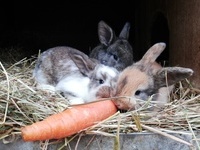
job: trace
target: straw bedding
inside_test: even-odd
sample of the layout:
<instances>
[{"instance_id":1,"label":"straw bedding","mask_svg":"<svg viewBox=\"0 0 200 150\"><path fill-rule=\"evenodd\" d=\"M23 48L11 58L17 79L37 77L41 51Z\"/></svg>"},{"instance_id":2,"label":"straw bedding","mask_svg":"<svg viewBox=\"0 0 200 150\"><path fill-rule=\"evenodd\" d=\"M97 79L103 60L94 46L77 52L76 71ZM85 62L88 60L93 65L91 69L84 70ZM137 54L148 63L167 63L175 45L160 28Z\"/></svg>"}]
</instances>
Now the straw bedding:
<instances>
[{"instance_id":1,"label":"straw bedding","mask_svg":"<svg viewBox=\"0 0 200 150\"><path fill-rule=\"evenodd\" d=\"M148 102L139 102L141 107L133 111L123 112L119 112L105 120L75 135L76 136L83 134L98 134L115 137L122 133L145 132L153 132L158 133L173 139L184 143L190 145L190 143L172 137L165 132L192 134L198 145L198 140L196 137L195 132L200 129L200 89L195 89L187 79L176 84L176 87L170 97L170 101L161 111L150 111L148 108L154 105L150 98ZM20 127L42 120L46 117L64 110L68 108L69 105L67 100L58 94L43 91L39 91L35 88L35 84L32 75L32 70L35 64L35 57L28 59L25 58L15 64L9 65L0 63L0 134L0 138L6 143L13 142L16 138L20 136Z\"/></svg>"}]
</instances>

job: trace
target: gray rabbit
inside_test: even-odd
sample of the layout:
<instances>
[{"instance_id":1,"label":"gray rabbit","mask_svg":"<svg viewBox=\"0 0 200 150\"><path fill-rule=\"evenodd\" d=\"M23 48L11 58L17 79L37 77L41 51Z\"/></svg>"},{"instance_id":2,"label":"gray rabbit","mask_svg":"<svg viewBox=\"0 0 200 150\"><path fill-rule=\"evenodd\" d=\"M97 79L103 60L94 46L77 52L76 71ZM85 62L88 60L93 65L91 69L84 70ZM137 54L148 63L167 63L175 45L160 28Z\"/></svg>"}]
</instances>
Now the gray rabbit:
<instances>
[{"instance_id":1,"label":"gray rabbit","mask_svg":"<svg viewBox=\"0 0 200 150\"><path fill-rule=\"evenodd\" d=\"M115 33L112 28L103 21L100 21L98 25L98 33L100 44L94 48L92 50L89 55L89 57L94 58L100 61L100 63L101 63L108 66L116 68L118 71L122 71L125 68L133 63L133 50L131 45L128 40L129 36L130 24L129 22L126 22L123 28L118 37L115 34Z\"/></svg>"}]
</instances>

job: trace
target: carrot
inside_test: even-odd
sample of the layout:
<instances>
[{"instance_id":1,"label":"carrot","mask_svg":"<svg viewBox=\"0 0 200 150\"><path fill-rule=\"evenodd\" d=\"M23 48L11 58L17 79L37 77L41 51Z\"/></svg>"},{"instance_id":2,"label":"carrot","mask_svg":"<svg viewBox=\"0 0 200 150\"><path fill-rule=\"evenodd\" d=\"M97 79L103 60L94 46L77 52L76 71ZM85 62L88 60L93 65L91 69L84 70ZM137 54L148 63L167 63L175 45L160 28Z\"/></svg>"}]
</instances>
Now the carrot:
<instances>
[{"instance_id":1,"label":"carrot","mask_svg":"<svg viewBox=\"0 0 200 150\"><path fill-rule=\"evenodd\" d=\"M111 100L107 100L103 101L97 101L97 102L80 105L74 106L63 111L57 114L52 115L43 120L21 128L21 134L24 141L35 141L39 140L58 139L63 138L74 134L103 120L107 118L117 112L117 108Z\"/></svg>"}]
</instances>

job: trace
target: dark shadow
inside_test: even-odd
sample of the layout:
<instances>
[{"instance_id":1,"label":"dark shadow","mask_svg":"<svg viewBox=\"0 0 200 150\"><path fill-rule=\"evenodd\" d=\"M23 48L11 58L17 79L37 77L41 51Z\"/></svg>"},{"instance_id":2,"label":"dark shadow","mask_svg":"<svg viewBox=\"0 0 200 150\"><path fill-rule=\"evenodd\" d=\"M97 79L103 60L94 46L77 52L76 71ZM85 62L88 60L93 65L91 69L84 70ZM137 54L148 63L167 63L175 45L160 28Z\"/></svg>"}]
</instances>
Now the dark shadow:
<instances>
[{"instance_id":1,"label":"dark shadow","mask_svg":"<svg viewBox=\"0 0 200 150\"><path fill-rule=\"evenodd\" d=\"M169 31L167 18L165 17L163 13L159 12L158 11L155 15L155 17L152 24L151 35L151 45L152 45L158 42L164 42L166 43L166 47L165 49L157 59L157 61L161 63L162 65L167 66L168 66L169 58Z\"/></svg>"}]
</instances>

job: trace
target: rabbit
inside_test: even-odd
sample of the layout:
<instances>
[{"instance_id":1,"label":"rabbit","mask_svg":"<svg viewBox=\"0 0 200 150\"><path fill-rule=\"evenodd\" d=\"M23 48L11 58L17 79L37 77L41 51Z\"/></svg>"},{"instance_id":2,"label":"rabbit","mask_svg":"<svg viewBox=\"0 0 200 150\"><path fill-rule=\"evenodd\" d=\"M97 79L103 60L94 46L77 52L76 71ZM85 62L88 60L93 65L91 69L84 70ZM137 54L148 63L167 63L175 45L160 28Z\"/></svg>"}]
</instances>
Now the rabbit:
<instances>
[{"instance_id":1,"label":"rabbit","mask_svg":"<svg viewBox=\"0 0 200 150\"><path fill-rule=\"evenodd\" d=\"M179 67L163 67L155 61L161 52L166 48L166 44L162 42L153 45L144 55L141 60L134 63L130 66L125 69L120 73L116 84L116 88L114 94L115 99L113 101L118 108L122 110L135 110L138 106L136 102L138 100L147 100L151 97L154 101L158 102L158 108L154 107L153 110L158 110L162 108L169 100L169 94L174 90L174 84L184 79L189 77L193 74L193 70L189 68Z\"/></svg>"},{"instance_id":2,"label":"rabbit","mask_svg":"<svg viewBox=\"0 0 200 150\"><path fill-rule=\"evenodd\" d=\"M131 45L128 40L129 37L130 23L128 22L127 21L123 28L118 37L115 34L115 33L110 26L105 23L105 22L101 20L98 24L98 35L100 43L95 47L93 48L89 54L90 59L91 58L94 58L100 61L102 64L116 68L118 71L122 71L125 68L133 63L133 49Z\"/></svg>"},{"instance_id":3,"label":"rabbit","mask_svg":"<svg viewBox=\"0 0 200 150\"><path fill-rule=\"evenodd\" d=\"M37 89L50 90L48 91L58 92L62 93L64 97L66 97L71 105L88 103L94 101L99 98L105 98L110 96L110 88L115 85L119 73L116 69L112 67L106 66L98 62L97 60L89 58L86 54L74 48L69 47L65 46L58 46L46 50L37 59L35 67L33 71L33 76L37 84ZM102 93L106 91L108 93ZM106 90L102 90L105 88Z\"/></svg>"}]
</instances>

